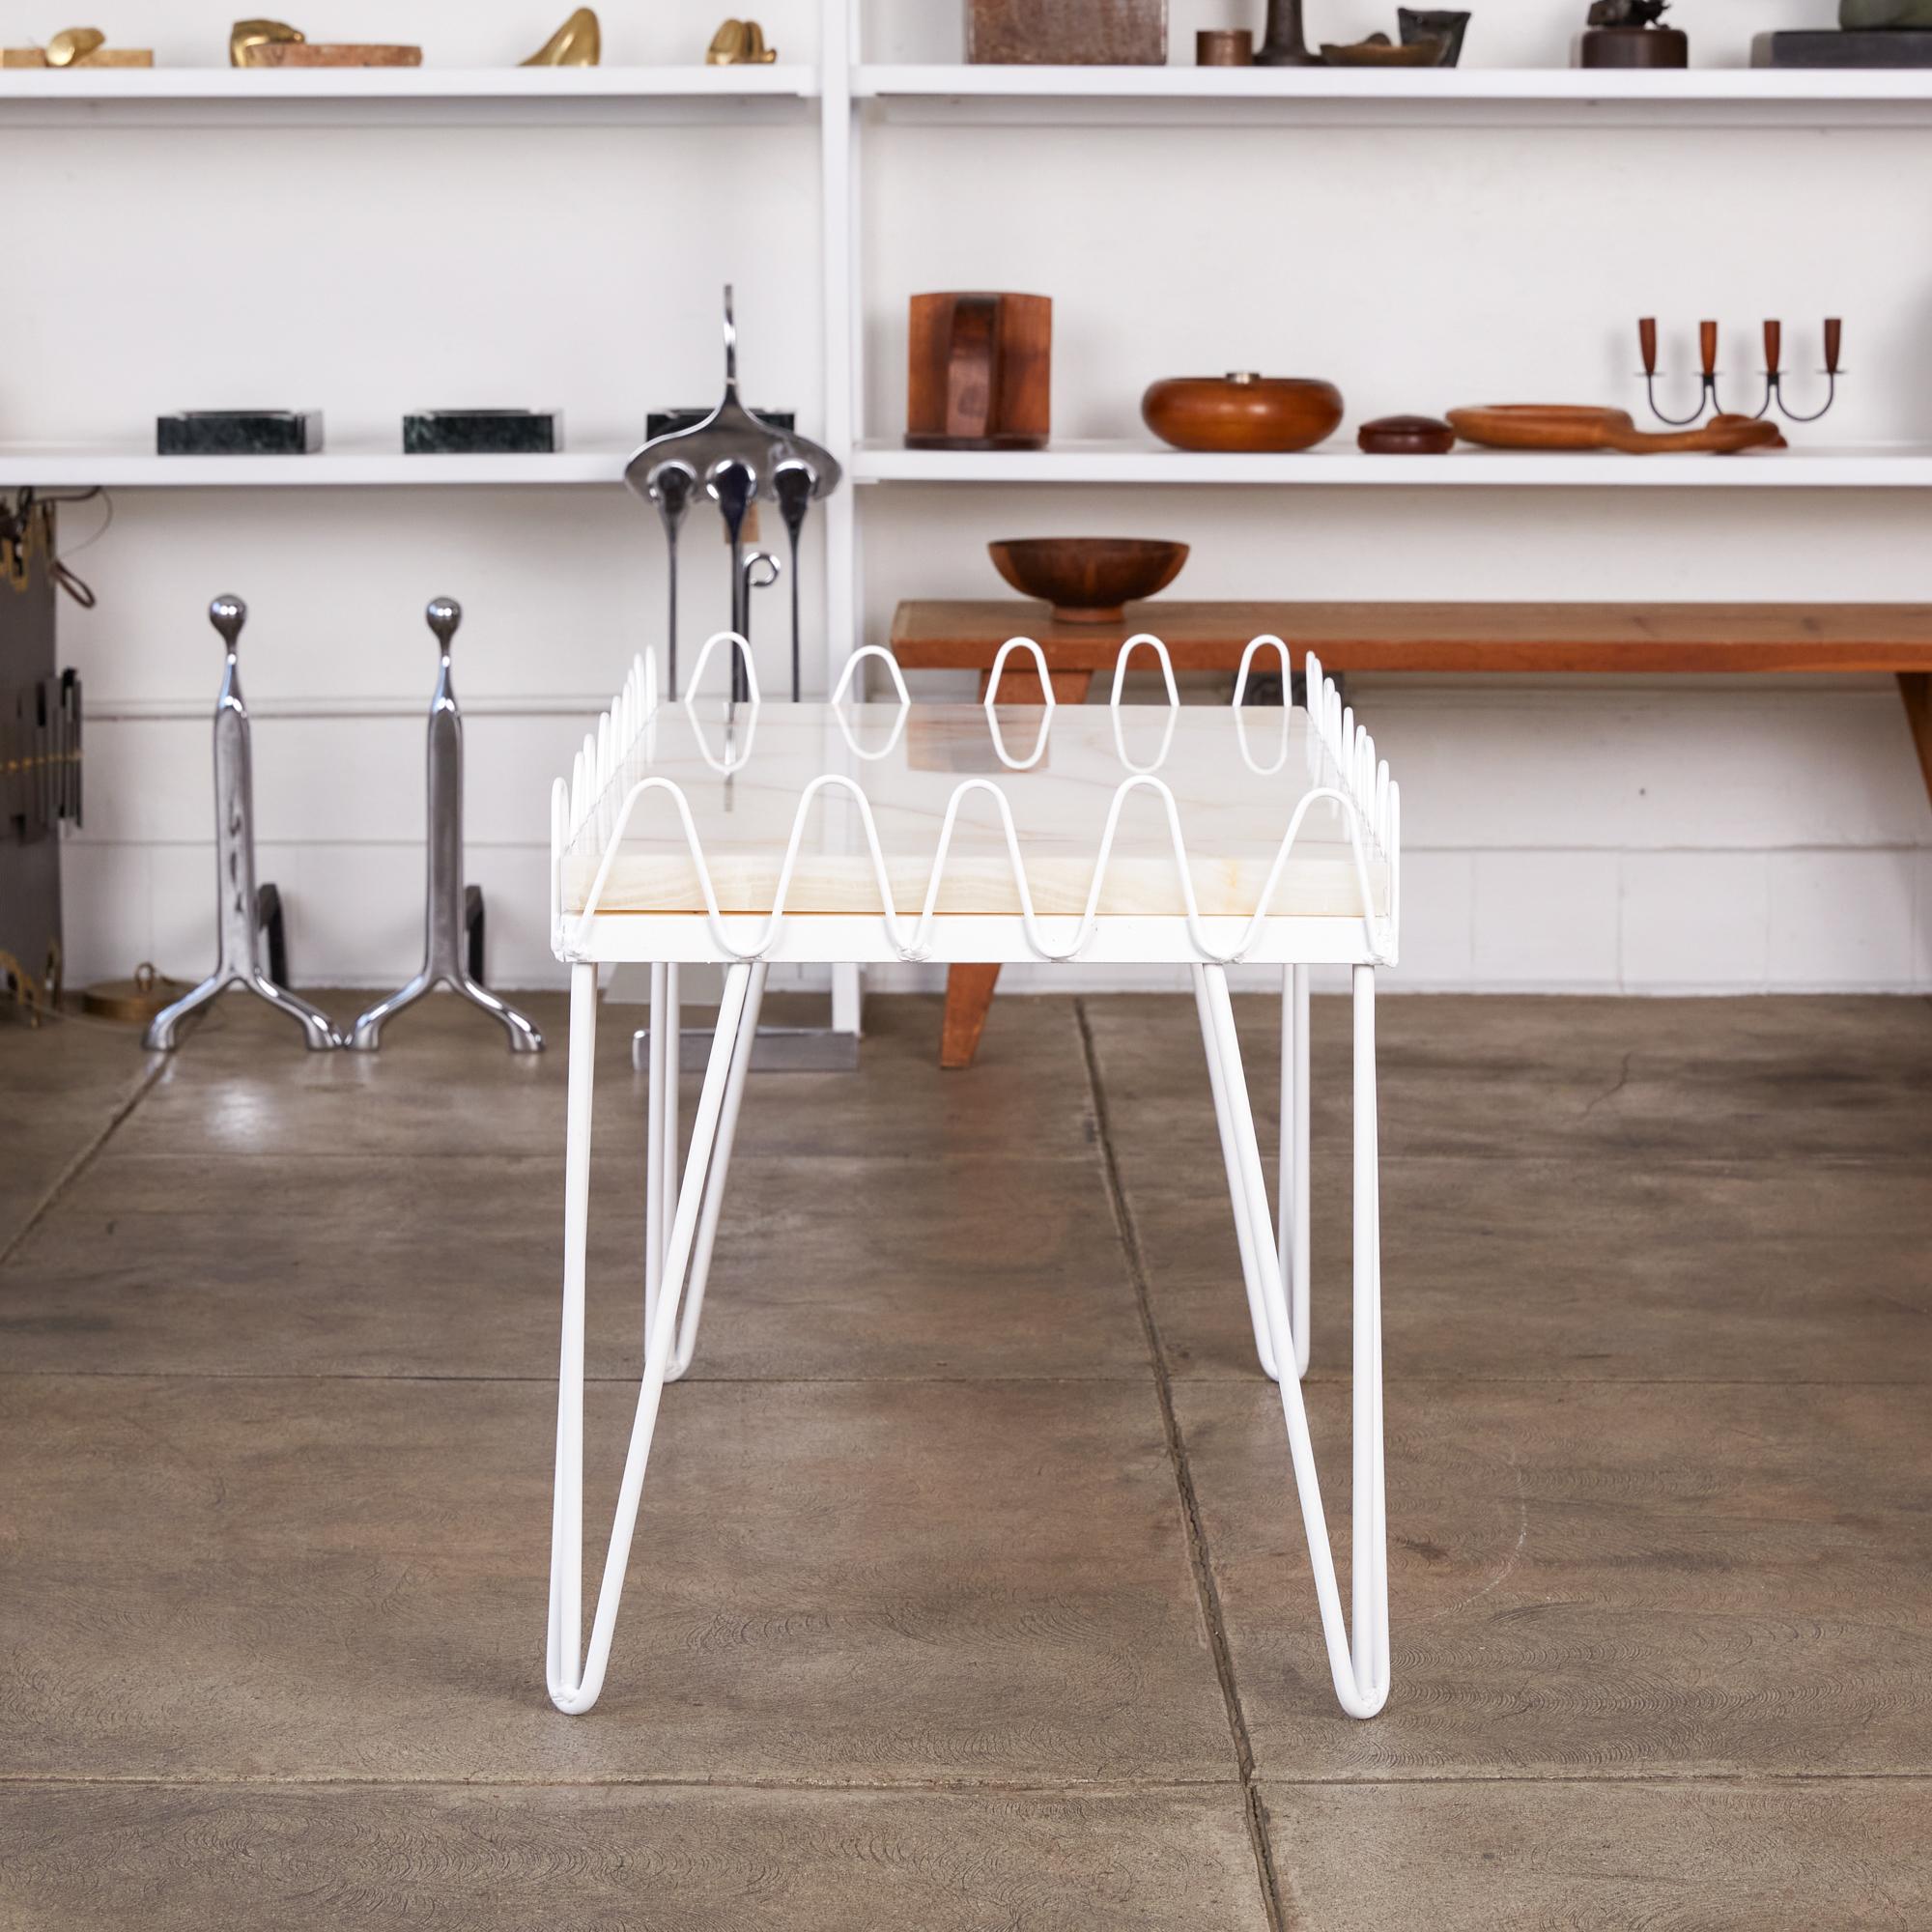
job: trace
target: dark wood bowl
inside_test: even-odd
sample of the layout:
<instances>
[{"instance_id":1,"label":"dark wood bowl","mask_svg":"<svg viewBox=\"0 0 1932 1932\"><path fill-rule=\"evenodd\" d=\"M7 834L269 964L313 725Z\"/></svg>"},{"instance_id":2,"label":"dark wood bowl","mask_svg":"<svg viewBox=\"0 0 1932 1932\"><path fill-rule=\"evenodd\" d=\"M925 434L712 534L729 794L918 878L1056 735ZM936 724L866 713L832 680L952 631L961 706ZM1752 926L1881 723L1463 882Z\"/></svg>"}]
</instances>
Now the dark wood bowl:
<instances>
[{"instance_id":1,"label":"dark wood bowl","mask_svg":"<svg viewBox=\"0 0 1932 1932\"><path fill-rule=\"evenodd\" d=\"M1405 414L1377 418L1358 427L1357 445L1365 453L1393 454L1445 454L1452 449L1457 440L1456 431L1446 422L1426 415Z\"/></svg>"},{"instance_id":2,"label":"dark wood bowl","mask_svg":"<svg viewBox=\"0 0 1932 1932\"><path fill-rule=\"evenodd\" d=\"M1297 451L1320 443L1339 426L1345 410L1341 393L1332 384L1318 379L1263 377L1251 373L1215 378L1196 377L1166 379L1151 384L1143 397L1142 413L1149 428L1163 440L1179 448L1201 451L1273 453Z\"/></svg>"},{"instance_id":3,"label":"dark wood bowl","mask_svg":"<svg viewBox=\"0 0 1932 1932\"><path fill-rule=\"evenodd\" d=\"M1122 618L1124 603L1151 596L1175 580L1190 553L1186 544L1155 540L1090 538L1047 538L992 542L987 545L992 561L1006 582L1024 595L1045 599L1052 605L1054 618L1066 622L1116 623Z\"/></svg>"}]
</instances>

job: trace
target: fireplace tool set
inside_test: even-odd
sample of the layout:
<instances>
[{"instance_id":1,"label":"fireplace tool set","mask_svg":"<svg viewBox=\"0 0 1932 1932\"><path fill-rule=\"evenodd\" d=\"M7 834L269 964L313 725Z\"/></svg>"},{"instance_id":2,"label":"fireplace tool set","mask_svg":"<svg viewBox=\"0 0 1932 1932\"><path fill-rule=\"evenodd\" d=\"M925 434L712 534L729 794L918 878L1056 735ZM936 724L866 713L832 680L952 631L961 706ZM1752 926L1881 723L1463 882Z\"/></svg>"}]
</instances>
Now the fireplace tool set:
<instances>
[{"instance_id":1,"label":"fireplace tool set","mask_svg":"<svg viewBox=\"0 0 1932 1932\"><path fill-rule=\"evenodd\" d=\"M1824 371L1828 384L1825 402L1819 410L1805 415L1790 409L1782 392L1785 373L1781 367L1781 322L1768 319L1763 324L1765 394L1751 419L1762 419L1775 408L1788 422L1812 423L1828 412L1835 399L1835 384L1840 372L1841 319L1830 318L1823 323ZM1656 319L1646 317L1638 321L1639 344L1647 397L1654 415L1670 427L1688 427L1706 415L1723 413L1718 393L1718 322L1710 319L1699 323L1701 380L1699 403L1690 414L1680 418L1664 414L1655 401L1658 353Z\"/></svg>"},{"instance_id":2,"label":"fireplace tool set","mask_svg":"<svg viewBox=\"0 0 1932 1932\"><path fill-rule=\"evenodd\" d=\"M778 558L755 547L755 506L761 498L775 505L787 535L790 569L790 699L802 698L799 564L801 536L812 502L831 494L840 481L841 467L824 447L748 410L739 399L732 287L724 286L723 303L724 380L723 399L702 420L651 438L632 457L623 473L627 487L657 508L667 544L668 614L664 655L668 699L678 696L678 537L688 511L700 498L717 504L729 551L730 635L744 647L731 647L726 732L733 730L738 709L756 696L750 663L751 593L775 583L782 568ZM857 1035L819 1028L758 1028L750 1064L760 1070L851 1070L857 1064ZM679 1011L676 963L652 966L652 1010L674 1015ZM711 1033L695 1029L680 1032L679 1065L700 1071L707 1063ZM648 1028L634 1035L633 1061L640 1071L653 1065Z\"/></svg>"},{"instance_id":3,"label":"fireplace tool set","mask_svg":"<svg viewBox=\"0 0 1932 1932\"><path fill-rule=\"evenodd\" d=\"M840 467L827 450L793 432L768 423L744 406L738 396L732 289L724 290L724 389L722 401L699 422L654 437L634 454L624 471L625 484L658 509L667 543L668 618L665 658L669 697L678 694L678 535L691 505L703 497L718 505L730 555L730 631L749 639L751 591L775 583L781 568L776 556L745 545L756 542L754 505L761 497L775 505L788 535L791 569L791 700L801 697L800 613L797 571L800 538L810 504L833 492L840 479ZM731 700L741 704L748 696L745 663L732 655Z\"/></svg>"},{"instance_id":4,"label":"fireplace tool set","mask_svg":"<svg viewBox=\"0 0 1932 1932\"><path fill-rule=\"evenodd\" d=\"M543 1037L527 1018L492 994L482 983L484 915L481 889L464 882L462 817L462 724L451 682L450 646L462 613L454 600L435 598L425 612L440 650L440 671L428 723L428 861L425 960L422 969L408 984L365 1012L345 1039L324 1014L290 990L280 898L274 884L256 884L250 723L240 684L237 644L248 612L242 599L224 594L210 604L210 619L225 644L225 668L215 709L213 735L217 876L217 961L202 983L153 1018L143 1039L148 1050L175 1049L182 1022L231 986L242 986L298 1021L310 1049L377 1050L383 1026L393 1015L441 982L495 1016L506 1027L512 1052L539 1051Z\"/></svg>"}]
</instances>

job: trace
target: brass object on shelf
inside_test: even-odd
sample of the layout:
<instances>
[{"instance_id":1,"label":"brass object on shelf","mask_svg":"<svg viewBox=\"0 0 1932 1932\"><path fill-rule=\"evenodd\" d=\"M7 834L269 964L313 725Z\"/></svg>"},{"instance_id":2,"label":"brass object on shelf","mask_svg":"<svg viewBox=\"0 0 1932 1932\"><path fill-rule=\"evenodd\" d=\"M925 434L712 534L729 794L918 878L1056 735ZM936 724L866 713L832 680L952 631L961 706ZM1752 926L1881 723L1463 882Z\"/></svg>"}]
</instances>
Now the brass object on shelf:
<instances>
[{"instance_id":1,"label":"brass object on shelf","mask_svg":"<svg viewBox=\"0 0 1932 1932\"><path fill-rule=\"evenodd\" d=\"M246 67L259 64L253 57L254 48L270 43L301 43L306 38L300 31L286 23L270 19L252 18L235 22L232 27L230 41L230 65L236 67Z\"/></svg>"},{"instance_id":2,"label":"brass object on shelf","mask_svg":"<svg viewBox=\"0 0 1932 1932\"><path fill-rule=\"evenodd\" d=\"M24 1013L30 1026L37 1030L44 1016L53 1009L45 989L24 967L13 953L0 949L0 999L11 998Z\"/></svg>"},{"instance_id":3,"label":"brass object on shelf","mask_svg":"<svg viewBox=\"0 0 1932 1932\"><path fill-rule=\"evenodd\" d=\"M153 1017L187 990L186 985L161 975L152 962L142 961L130 980L97 982L83 989L82 1009L89 1016L121 1023L145 1026Z\"/></svg>"},{"instance_id":4,"label":"brass object on shelf","mask_svg":"<svg viewBox=\"0 0 1932 1932\"><path fill-rule=\"evenodd\" d=\"M594 67L601 62L601 27L595 11L588 7L579 7L537 51L520 64L524 67Z\"/></svg>"},{"instance_id":5,"label":"brass object on shelf","mask_svg":"<svg viewBox=\"0 0 1932 1932\"><path fill-rule=\"evenodd\" d=\"M414 44L309 43L301 32L285 23L262 18L236 22L231 32L230 54L232 66L250 69L323 68L412 68L421 66L421 48Z\"/></svg>"},{"instance_id":6,"label":"brass object on shelf","mask_svg":"<svg viewBox=\"0 0 1932 1932\"><path fill-rule=\"evenodd\" d=\"M63 29L48 42L45 51L45 64L49 67L58 68L70 66L93 53L105 44L105 35L96 27Z\"/></svg>"},{"instance_id":7,"label":"brass object on shelf","mask_svg":"<svg viewBox=\"0 0 1932 1932\"><path fill-rule=\"evenodd\" d=\"M7 69L151 68L154 64L153 49L107 48L103 32L91 26L64 29L49 40L45 47L6 48L0 55L0 66Z\"/></svg>"},{"instance_id":8,"label":"brass object on shelf","mask_svg":"<svg viewBox=\"0 0 1932 1932\"><path fill-rule=\"evenodd\" d=\"M766 46L761 27L757 21L727 18L715 34L706 50L705 63L711 65L769 64L777 59L777 48Z\"/></svg>"},{"instance_id":9,"label":"brass object on shelf","mask_svg":"<svg viewBox=\"0 0 1932 1932\"><path fill-rule=\"evenodd\" d=\"M267 43L255 50L247 64L250 68L268 70L378 68L411 69L422 66L422 50L419 45L400 43Z\"/></svg>"}]
</instances>

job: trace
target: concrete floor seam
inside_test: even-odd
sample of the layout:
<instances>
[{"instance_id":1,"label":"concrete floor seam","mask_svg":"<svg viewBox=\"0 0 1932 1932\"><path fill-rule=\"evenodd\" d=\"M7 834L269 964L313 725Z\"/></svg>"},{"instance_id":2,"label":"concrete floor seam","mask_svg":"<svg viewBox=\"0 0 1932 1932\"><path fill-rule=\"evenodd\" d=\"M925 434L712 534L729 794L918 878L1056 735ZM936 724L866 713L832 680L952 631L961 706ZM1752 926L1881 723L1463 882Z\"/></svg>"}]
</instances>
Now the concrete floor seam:
<instances>
[{"instance_id":1,"label":"concrete floor seam","mask_svg":"<svg viewBox=\"0 0 1932 1932\"><path fill-rule=\"evenodd\" d=\"M1285 1922L1265 1815L1256 1779L1254 1755L1235 1679L1233 1661L1169 1378L1159 1325L1152 1307L1145 1263L1112 1139L1097 1053L1084 1001L1076 997L1073 1006L1095 1126L1095 1138L1117 1235L1138 1308L1184 1526L1199 1605L1207 1631L1235 1747L1243 1796L1243 1808L1264 1906L1273 1932L1281 1932Z\"/></svg>"}]
</instances>

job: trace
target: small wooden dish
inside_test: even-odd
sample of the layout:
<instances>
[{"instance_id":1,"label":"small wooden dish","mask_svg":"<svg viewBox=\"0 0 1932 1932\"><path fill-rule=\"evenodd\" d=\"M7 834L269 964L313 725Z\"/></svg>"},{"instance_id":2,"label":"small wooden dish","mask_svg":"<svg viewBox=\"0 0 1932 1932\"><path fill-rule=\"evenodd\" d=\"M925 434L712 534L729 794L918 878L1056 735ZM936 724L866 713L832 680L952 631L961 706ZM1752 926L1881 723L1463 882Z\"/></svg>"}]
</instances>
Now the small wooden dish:
<instances>
[{"instance_id":1,"label":"small wooden dish","mask_svg":"<svg viewBox=\"0 0 1932 1932\"><path fill-rule=\"evenodd\" d=\"M1362 423L1357 432L1357 447L1367 454L1427 455L1447 454L1453 447L1458 436L1450 424L1434 417L1415 414L1398 414Z\"/></svg>"},{"instance_id":2,"label":"small wooden dish","mask_svg":"<svg viewBox=\"0 0 1932 1932\"><path fill-rule=\"evenodd\" d=\"M1733 454L1752 449L1786 447L1785 440L1774 421L1721 413L1693 428L1664 433L1638 431L1628 412L1604 408L1548 405L1504 405L1448 411L1448 421L1461 439L1487 447L1515 450L1581 451L1609 449L1631 454L1693 453Z\"/></svg>"}]
</instances>

